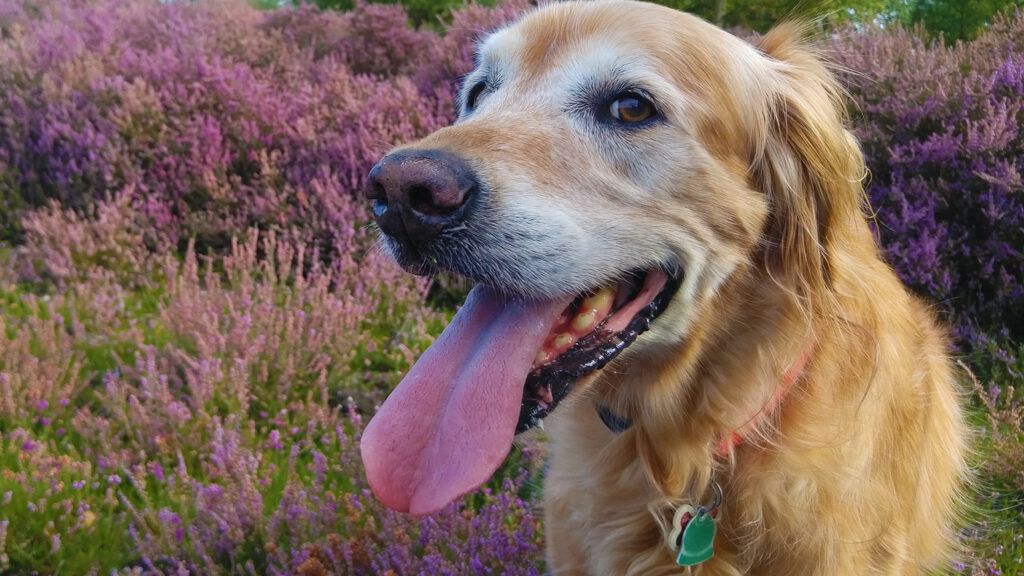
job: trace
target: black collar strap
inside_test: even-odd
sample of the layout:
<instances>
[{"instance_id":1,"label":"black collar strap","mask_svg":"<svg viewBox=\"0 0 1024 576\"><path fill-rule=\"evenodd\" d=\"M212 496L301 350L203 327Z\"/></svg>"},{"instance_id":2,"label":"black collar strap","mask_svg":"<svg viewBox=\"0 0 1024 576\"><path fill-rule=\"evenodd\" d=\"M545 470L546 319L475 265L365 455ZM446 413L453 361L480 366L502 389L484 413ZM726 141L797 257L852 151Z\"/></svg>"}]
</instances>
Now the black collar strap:
<instances>
[{"instance_id":1,"label":"black collar strap","mask_svg":"<svg viewBox=\"0 0 1024 576\"><path fill-rule=\"evenodd\" d=\"M597 405L596 408L598 415L607 428L612 432L616 434L621 434L630 428L632 424L631 420L613 413L609 408L603 405Z\"/></svg>"}]
</instances>

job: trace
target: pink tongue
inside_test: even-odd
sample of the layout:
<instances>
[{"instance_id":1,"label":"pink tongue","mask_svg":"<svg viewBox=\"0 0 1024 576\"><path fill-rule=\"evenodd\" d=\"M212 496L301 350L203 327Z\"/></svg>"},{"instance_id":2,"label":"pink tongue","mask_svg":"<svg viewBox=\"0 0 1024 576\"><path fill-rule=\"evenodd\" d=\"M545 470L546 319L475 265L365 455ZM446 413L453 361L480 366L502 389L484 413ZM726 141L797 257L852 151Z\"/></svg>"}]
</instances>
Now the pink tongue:
<instances>
[{"instance_id":1,"label":"pink tongue","mask_svg":"<svg viewBox=\"0 0 1024 576\"><path fill-rule=\"evenodd\" d=\"M511 301L480 285L472 290L463 306L435 343L424 353L365 428L361 444L362 457L371 488L381 502L394 510L422 515L434 512L486 481L500 465L510 449L519 414L525 380L538 350L564 308L570 304L573 297L537 302Z\"/></svg>"}]
</instances>

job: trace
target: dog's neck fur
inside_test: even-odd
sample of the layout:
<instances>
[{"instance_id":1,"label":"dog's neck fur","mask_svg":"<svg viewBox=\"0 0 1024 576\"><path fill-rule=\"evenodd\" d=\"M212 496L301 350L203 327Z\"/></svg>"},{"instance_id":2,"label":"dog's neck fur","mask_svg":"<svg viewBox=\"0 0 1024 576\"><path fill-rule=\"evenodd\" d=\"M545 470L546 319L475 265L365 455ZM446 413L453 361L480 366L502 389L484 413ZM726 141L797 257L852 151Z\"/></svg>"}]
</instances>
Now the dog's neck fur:
<instances>
[{"instance_id":1,"label":"dog's neck fur","mask_svg":"<svg viewBox=\"0 0 1024 576\"><path fill-rule=\"evenodd\" d=\"M743 427L770 402L778 390L783 376L802 361L815 337L813 327L804 310L782 289L773 294L764 290L764 282L772 281L757 274L739 274L719 290L720 298L748 303L744 307L734 310L723 309L714 301L708 302L679 349L670 354L659 354L657 359L640 359L621 372L612 370L595 385L599 401L633 422L639 445L644 437L662 439L641 455L650 480L668 499L684 497L689 491L703 492L710 478L715 458L722 446L721 441ZM782 412L775 410L744 441L754 449L770 441L772 428ZM703 455L698 462L674 463L676 452L663 438L674 438L678 442L697 449ZM636 381L645 382L646 390L636 390ZM725 456L729 458L736 446L729 444ZM676 379L681 373L686 384L681 387ZM801 375L810 370L800 366Z\"/></svg>"},{"instance_id":2,"label":"dog's neck fur","mask_svg":"<svg viewBox=\"0 0 1024 576\"><path fill-rule=\"evenodd\" d=\"M740 426L736 428L718 441L715 456L719 458L728 458L737 447L744 442L746 436L759 432L759 428L776 415L776 411L780 408L786 397L792 388L800 379L813 353L814 343L812 339L807 345L803 353L780 378L778 383L770 398ZM615 413L604 404L596 404L596 409L601 420L610 431L616 434L620 434L632 427L632 420L628 418Z\"/></svg>"}]
</instances>

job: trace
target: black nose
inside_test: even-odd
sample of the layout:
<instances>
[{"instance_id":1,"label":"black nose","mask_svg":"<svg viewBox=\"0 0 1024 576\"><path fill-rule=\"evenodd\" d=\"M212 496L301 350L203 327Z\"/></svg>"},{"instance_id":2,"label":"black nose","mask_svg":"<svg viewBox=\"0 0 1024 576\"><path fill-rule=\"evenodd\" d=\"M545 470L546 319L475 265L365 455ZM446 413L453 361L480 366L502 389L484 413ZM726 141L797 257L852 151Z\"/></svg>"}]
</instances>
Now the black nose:
<instances>
[{"instance_id":1,"label":"black nose","mask_svg":"<svg viewBox=\"0 0 1024 576\"><path fill-rule=\"evenodd\" d=\"M415 250L437 237L444 228L453 226L462 220L467 202L477 189L477 180L472 170L464 160L453 154L439 150L418 150L414 151L400 151L386 155L370 170L364 192L372 204L374 218L384 233Z\"/></svg>"}]
</instances>

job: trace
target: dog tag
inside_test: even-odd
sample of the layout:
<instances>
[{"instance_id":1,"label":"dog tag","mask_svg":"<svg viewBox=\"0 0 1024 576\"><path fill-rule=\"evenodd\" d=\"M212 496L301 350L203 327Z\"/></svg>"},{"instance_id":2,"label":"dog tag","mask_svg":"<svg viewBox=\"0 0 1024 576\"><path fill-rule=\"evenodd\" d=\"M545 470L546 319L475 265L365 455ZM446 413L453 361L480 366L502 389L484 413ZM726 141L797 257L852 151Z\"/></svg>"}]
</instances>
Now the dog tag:
<instances>
[{"instance_id":1,"label":"dog tag","mask_svg":"<svg viewBox=\"0 0 1024 576\"><path fill-rule=\"evenodd\" d=\"M694 566L709 560L713 555L713 547L716 530L715 519L702 507L683 529L681 541L676 561L678 566Z\"/></svg>"},{"instance_id":2,"label":"dog tag","mask_svg":"<svg viewBox=\"0 0 1024 576\"><path fill-rule=\"evenodd\" d=\"M672 523L672 528L668 537L668 545L670 549L674 551L678 550L681 545L682 533L685 528L692 518L696 515L696 511L694 507L688 504L684 504L677 507Z\"/></svg>"}]
</instances>

